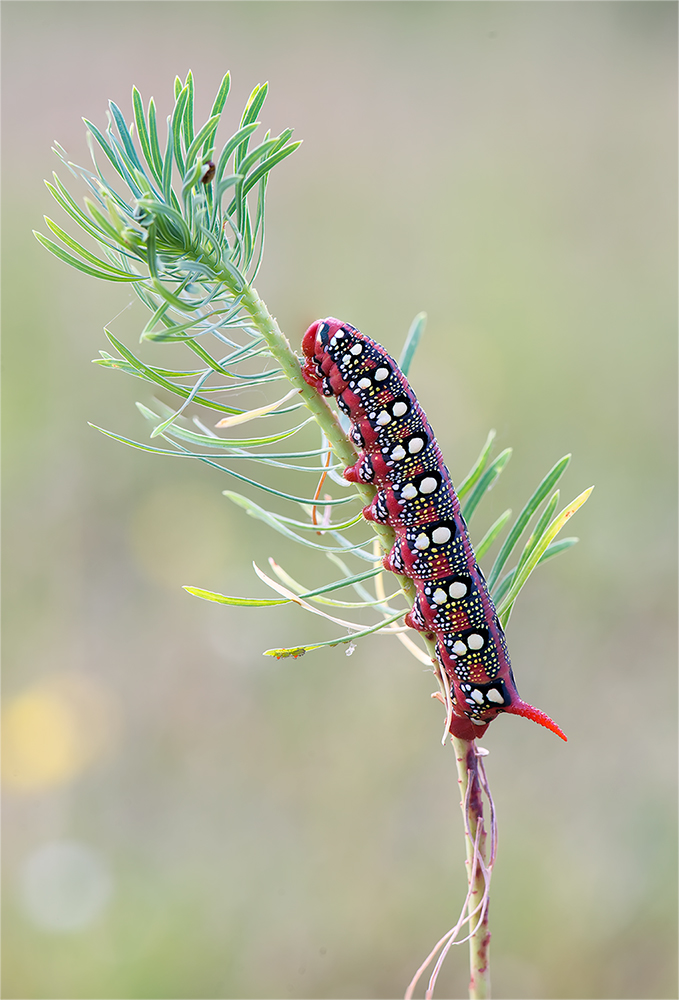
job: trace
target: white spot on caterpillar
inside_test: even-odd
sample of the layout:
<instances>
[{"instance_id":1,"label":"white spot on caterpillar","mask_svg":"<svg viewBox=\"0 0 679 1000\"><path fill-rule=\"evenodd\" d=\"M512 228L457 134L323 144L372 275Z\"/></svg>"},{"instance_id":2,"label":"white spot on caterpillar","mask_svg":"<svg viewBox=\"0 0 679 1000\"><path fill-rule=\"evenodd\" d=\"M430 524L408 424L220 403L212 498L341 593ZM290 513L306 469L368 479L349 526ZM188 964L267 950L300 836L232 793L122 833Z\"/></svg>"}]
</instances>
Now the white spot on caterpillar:
<instances>
[{"instance_id":1,"label":"white spot on caterpillar","mask_svg":"<svg viewBox=\"0 0 679 1000\"><path fill-rule=\"evenodd\" d=\"M479 726L485 725L487 724L484 720L471 717L470 716L470 721L474 724L478 725Z\"/></svg>"},{"instance_id":2,"label":"white spot on caterpillar","mask_svg":"<svg viewBox=\"0 0 679 1000\"><path fill-rule=\"evenodd\" d=\"M459 599L464 597L467 593L467 585L460 581L456 581L449 586L449 596L454 599Z\"/></svg>"},{"instance_id":3,"label":"white spot on caterpillar","mask_svg":"<svg viewBox=\"0 0 679 1000\"><path fill-rule=\"evenodd\" d=\"M441 526L433 530L432 537L432 541L437 544L445 544L451 538L451 532L449 528L444 526Z\"/></svg>"},{"instance_id":4,"label":"white spot on caterpillar","mask_svg":"<svg viewBox=\"0 0 679 1000\"><path fill-rule=\"evenodd\" d=\"M349 364L352 360L352 359L351 355L347 353L348 354L344 354L342 358L342 362L345 364Z\"/></svg>"},{"instance_id":5,"label":"white spot on caterpillar","mask_svg":"<svg viewBox=\"0 0 679 1000\"><path fill-rule=\"evenodd\" d=\"M459 640L454 643L453 648L454 653L459 656L465 655L467 652L467 648L464 642Z\"/></svg>"},{"instance_id":6,"label":"white spot on caterpillar","mask_svg":"<svg viewBox=\"0 0 679 1000\"><path fill-rule=\"evenodd\" d=\"M428 494L432 493L437 489L438 483L437 479L430 477L425 477L421 482L419 488L420 493L424 494Z\"/></svg>"},{"instance_id":7,"label":"white spot on caterpillar","mask_svg":"<svg viewBox=\"0 0 679 1000\"><path fill-rule=\"evenodd\" d=\"M482 649L485 643L483 636L473 633L475 634L470 634L467 638L467 644L470 649L475 650Z\"/></svg>"},{"instance_id":8,"label":"white spot on caterpillar","mask_svg":"<svg viewBox=\"0 0 679 1000\"><path fill-rule=\"evenodd\" d=\"M447 596L445 592L442 588L437 588L433 594L433 601L438 605L444 604L447 600Z\"/></svg>"},{"instance_id":9,"label":"white spot on caterpillar","mask_svg":"<svg viewBox=\"0 0 679 1000\"><path fill-rule=\"evenodd\" d=\"M408 407L405 402L399 401L394 404L392 408L393 415L396 417L400 417L404 415L408 412Z\"/></svg>"},{"instance_id":10,"label":"white spot on caterpillar","mask_svg":"<svg viewBox=\"0 0 679 1000\"><path fill-rule=\"evenodd\" d=\"M364 377L359 380L358 385L358 389L366 389L371 386L371 382L369 378Z\"/></svg>"},{"instance_id":11,"label":"white spot on caterpillar","mask_svg":"<svg viewBox=\"0 0 679 1000\"><path fill-rule=\"evenodd\" d=\"M385 410L380 412L376 419L377 424L381 426L385 426L391 422L391 417L388 412Z\"/></svg>"},{"instance_id":12,"label":"white spot on caterpillar","mask_svg":"<svg viewBox=\"0 0 679 1000\"><path fill-rule=\"evenodd\" d=\"M504 704L504 699L501 693L496 689L492 688L487 691L486 697L490 701L499 704Z\"/></svg>"},{"instance_id":13,"label":"white spot on caterpillar","mask_svg":"<svg viewBox=\"0 0 679 1000\"><path fill-rule=\"evenodd\" d=\"M424 445L424 440L418 437L411 439L408 445L408 451L412 454L417 454L423 449Z\"/></svg>"},{"instance_id":14,"label":"white spot on caterpillar","mask_svg":"<svg viewBox=\"0 0 679 1000\"><path fill-rule=\"evenodd\" d=\"M395 461L401 461L406 455L405 449L401 445L397 445L391 453L391 458Z\"/></svg>"},{"instance_id":15,"label":"white spot on caterpillar","mask_svg":"<svg viewBox=\"0 0 679 1000\"><path fill-rule=\"evenodd\" d=\"M474 689L471 694L471 696L477 704L482 704L484 700L483 694L479 689Z\"/></svg>"},{"instance_id":16,"label":"white spot on caterpillar","mask_svg":"<svg viewBox=\"0 0 679 1000\"><path fill-rule=\"evenodd\" d=\"M419 534L414 543L415 547L419 550L424 550L428 548L430 543L428 536L424 533Z\"/></svg>"},{"instance_id":17,"label":"white spot on caterpillar","mask_svg":"<svg viewBox=\"0 0 679 1000\"><path fill-rule=\"evenodd\" d=\"M361 355L363 348L360 343L355 343L350 349L350 353L356 356Z\"/></svg>"},{"instance_id":18,"label":"white spot on caterpillar","mask_svg":"<svg viewBox=\"0 0 679 1000\"><path fill-rule=\"evenodd\" d=\"M376 381L382 381L388 378L390 373L389 369L384 367L379 367L375 372L374 377Z\"/></svg>"},{"instance_id":19,"label":"white spot on caterpillar","mask_svg":"<svg viewBox=\"0 0 679 1000\"><path fill-rule=\"evenodd\" d=\"M333 339L340 339L344 338L345 334L343 330L339 330L335 335Z\"/></svg>"},{"instance_id":20,"label":"white spot on caterpillar","mask_svg":"<svg viewBox=\"0 0 679 1000\"><path fill-rule=\"evenodd\" d=\"M406 500L410 500L417 496L417 490L413 484L409 483L402 488L401 493L401 497Z\"/></svg>"}]
</instances>

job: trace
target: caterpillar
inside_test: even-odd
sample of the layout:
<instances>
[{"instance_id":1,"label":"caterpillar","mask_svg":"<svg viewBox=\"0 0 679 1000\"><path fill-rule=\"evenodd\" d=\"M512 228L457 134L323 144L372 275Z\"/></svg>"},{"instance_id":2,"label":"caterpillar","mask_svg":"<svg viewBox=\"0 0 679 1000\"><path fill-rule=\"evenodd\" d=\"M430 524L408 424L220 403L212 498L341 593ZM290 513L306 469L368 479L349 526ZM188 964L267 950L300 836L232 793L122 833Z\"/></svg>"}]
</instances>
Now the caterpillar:
<instances>
[{"instance_id":1,"label":"caterpillar","mask_svg":"<svg viewBox=\"0 0 679 1000\"><path fill-rule=\"evenodd\" d=\"M523 716L547 728L566 741L563 731L544 713L521 700L516 686L502 627L472 547L460 503L431 428L406 377L382 347L350 325L330 317L311 324L303 338L305 361L302 371L306 382L325 396L336 396L338 408L351 419L350 438L360 453L357 461L343 472L348 481L374 485L377 491L372 503L362 511L366 520L392 526L397 537L394 546L383 560L384 568L413 580L417 594L411 611L405 617L406 624L435 640L436 657L450 685L452 705L451 734L469 741L481 736L500 712Z\"/></svg>"}]
</instances>

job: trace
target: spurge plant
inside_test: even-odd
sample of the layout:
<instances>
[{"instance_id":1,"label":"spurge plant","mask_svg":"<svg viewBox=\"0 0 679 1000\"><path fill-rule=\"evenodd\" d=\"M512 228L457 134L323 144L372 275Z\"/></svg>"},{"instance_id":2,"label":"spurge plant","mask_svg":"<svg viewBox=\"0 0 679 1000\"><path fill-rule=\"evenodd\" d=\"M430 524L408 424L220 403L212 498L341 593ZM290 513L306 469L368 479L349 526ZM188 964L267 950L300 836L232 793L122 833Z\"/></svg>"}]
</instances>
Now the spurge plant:
<instances>
[{"instance_id":1,"label":"spurge plant","mask_svg":"<svg viewBox=\"0 0 679 1000\"><path fill-rule=\"evenodd\" d=\"M149 453L195 459L224 471L231 478L297 510L297 517L265 508L243 493L225 489L224 494L248 514L330 562L334 579L314 588L297 581L271 558L268 574L255 565L256 575L277 595L269 599L232 597L187 585L188 593L219 604L261 607L293 603L338 625L342 633L332 639L265 651L279 659L338 644L351 644L369 634L394 637L433 672L445 714L443 743L450 737L457 761L466 846L468 891L458 922L436 945L407 988L409 997L427 966L434 961L426 996L432 996L438 972L451 944L469 940L471 963L470 997L490 996L488 898L496 847L495 815L477 739L498 714L522 715L565 737L554 721L519 698L503 634L516 599L537 566L573 545L576 538L555 538L592 491L587 490L558 513L559 482L571 456L560 459L538 484L514 521L506 509L473 548L468 527L478 506L509 460L510 448L492 458L494 432L490 433L474 466L455 491L432 430L406 378L425 324L423 313L412 322L398 364L378 344L344 321L323 319L308 328L300 359L254 287L264 248L265 197L270 172L299 146L289 129L253 144L268 86L255 87L234 133L218 152L214 141L231 85L225 75L207 121L196 131L192 74L175 82L175 103L162 147L153 99L146 110L139 92L133 88L134 121L130 126L112 101L105 133L87 120L93 167L72 165L58 143L55 151L70 172L90 190L83 209L56 175L48 187L60 207L100 248L96 255L49 218L45 222L57 240L35 233L42 245L70 266L102 280L129 283L150 314L140 340L177 345L190 353L176 370L149 364L105 330L113 352L101 351L96 363L146 381L181 401L175 408L162 401L136 404L150 428L149 443L98 428L108 436ZM272 403L248 409L233 404L246 389L282 386ZM264 418L278 422L268 434L233 438L234 428ZM275 488L280 469L299 474L298 496ZM486 577L478 564L505 531L503 541ZM368 626L340 616L370 608L377 619ZM317 426L318 440L306 447L310 424ZM489 804L489 829L484 820L483 797ZM339 411L329 408L324 397L334 397ZM349 588L357 601L336 596ZM256 464L260 476L239 471ZM385 584L389 572L396 575L392 588Z\"/></svg>"}]
</instances>

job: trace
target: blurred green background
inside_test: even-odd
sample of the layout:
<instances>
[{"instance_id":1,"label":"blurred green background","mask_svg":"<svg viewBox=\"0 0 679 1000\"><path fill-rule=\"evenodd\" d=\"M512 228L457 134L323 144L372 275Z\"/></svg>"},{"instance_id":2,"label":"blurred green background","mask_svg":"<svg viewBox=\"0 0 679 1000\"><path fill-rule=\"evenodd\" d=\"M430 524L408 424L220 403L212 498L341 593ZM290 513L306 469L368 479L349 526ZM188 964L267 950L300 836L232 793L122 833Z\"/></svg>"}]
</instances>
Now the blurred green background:
<instances>
[{"instance_id":1,"label":"blurred green background","mask_svg":"<svg viewBox=\"0 0 679 1000\"><path fill-rule=\"evenodd\" d=\"M491 909L494 995L521 998L676 997L676 4L666 3L6 3L2 4L4 184L4 995L10 997L398 997L433 943L453 924L464 894L463 846L452 751L440 746L442 718L430 675L396 643L368 638L349 660L341 647L278 663L260 655L269 646L331 637L330 627L298 610L227 610L189 598L180 585L265 596L249 564L273 556L314 586L332 578L321 561L309 562L221 496L234 482L203 466L147 457L97 435L87 420L135 437L147 433L132 402L151 399L146 386L92 366L107 323L133 346L145 317L128 289L88 280L46 254L30 235L46 212L65 224L41 181L59 166L49 147L56 137L76 162L87 162L83 114L102 127L109 97L130 116L132 84L169 113L174 75L196 74L198 113L204 118L226 68L235 82L225 118L233 128L252 86L268 78L272 87L262 120L276 132L291 124L305 145L271 177L266 260L257 286L293 343L317 316L340 315L398 354L412 316L425 308L430 321L410 375L456 480L466 473L491 426L515 456L477 522L475 538L506 505L517 509L552 462L572 450L563 501L595 482L596 492L571 524L582 544L541 570L520 598L508 636L521 695L551 714L570 736L568 745L519 719L500 718L483 739L501 830ZM437 996L466 996L466 947L449 955Z\"/></svg>"}]
</instances>

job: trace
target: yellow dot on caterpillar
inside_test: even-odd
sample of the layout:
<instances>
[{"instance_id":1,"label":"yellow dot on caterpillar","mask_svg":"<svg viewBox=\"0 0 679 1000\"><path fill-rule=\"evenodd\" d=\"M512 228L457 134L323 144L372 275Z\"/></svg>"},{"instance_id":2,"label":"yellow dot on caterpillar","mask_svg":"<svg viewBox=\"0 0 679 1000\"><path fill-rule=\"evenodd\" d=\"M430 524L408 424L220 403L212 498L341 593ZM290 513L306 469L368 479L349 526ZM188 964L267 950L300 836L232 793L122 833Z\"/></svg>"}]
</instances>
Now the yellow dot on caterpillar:
<instances>
[{"instance_id":1,"label":"yellow dot on caterpillar","mask_svg":"<svg viewBox=\"0 0 679 1000\"><path fill-rule=\"evenodd\" d=\"M408 445L408 451L412 454L416 454L420 452L424 446L424 442L422 438L412 438Z\"/></svg>"},{"instance_id":2,"label":"yellow dot on caterpillar","mask_svg":"<svg viewBox=\"0 0 679 1000\"><path fill-rule=\"evenodd\" d=\"M449 528L444 526L442 526L435 529L432 533L432 541L437 544L445 544L451 538L451 532Z\"/></svg>"},{"instance_id":3,"label":"yellow dot on caterpillar","mask_svg":"<svg viewBox=\"0 0 679 1000\"><path fill-rule=\"evenodd\" d=\"M464 642L459 640L454 643L453 647L453 651L456 655L461 656L467 654L467 648Z\"/></svg>"},{"instance_id":4,"label":"yellow dot on caterpillar","mask_svg":"<svg viewBox=\"0 0 679 1000\"><path fill-rule=\"evenodd\" d=\"M449 592L450 598L457 599L463 598L467 593L467 586L458 580L450 585L448 593Z\"/></svg>"},{"instance_id":5,"label":"yellow dot on caterpillar","mask_svg":"<svg viewBox=\"0 0 679 1000\"><path fill-rule=\"evenodd\" d=\"M417 496L417 489L413 484L409 483L404 486L401 491L401 497L406 500L410 500Z\"/></svg>"},{"instance_id":6,"label":"yellow dot on caterpillar","mask_svg":"<svg viewBox=\"0 0 679 1000\"><path fill-rule=\"evenodd\" d=\"M391 422L391 417L387 411L381 411L378 415L376 419L376 423L381 426L384 426Z\"/></svg>"},{"instance_id":7,"label":"yellow dot on caterpillar","mask_svg":"<svg viewBox=\"0 0 679 1000\"><path fill-rule=\"evenodd\" d=\"M433 601L438 605L444 604L447 600L447 596L445 592L442 588L437 588L433 594Z\"/></svg>"},{"instance_id":8,"label":"yellow dot on caterpillar","mask_svg":"<svg viewBox=\"0 0 679 1000\"><path fill-rule=\"evenodd\" d=\"M382 381L388 378L390 373L388 368L380 367L375 372L374 377L376 381Z\"/></svg>"},{"instance_id":9,"label":"yellow dot on caterpillar","mask_svg":"<svg viewBox=\"0 0 679 1000\"><path fill-rule=\"evenodd\" d=\"M369 378L364 377L358 381L358 388L362 389L366 389L371 386L371 382Z\"/></svg>"},{"instance_id":10,"label":"yellow dot on caterpillar","mask_svg":"<svg viewBox=\"0 0 679 1000\"><path fill-rule=\"evenodd\" d=\"M419 550L424 550L429 547L430 541L427 535L422 533L415 539L414 546Z\"/></svg>"},{"instance_id":11,"label":"yellow dot on caterpillar","mask_svg":"<svg viewBox=\"0 0 679 1000\"><path fill-rule=\"evenodd\" d=\"M484 645L484 639L482 635L476 634L470 634L467 638L467 644L469 648L473 650L477 650L481 649Z\"/></svg>"},{"instance_id":12,"label":"yellow dot on caterpillar","mask_svg":"<svg viewBox=\"0 0 679 1000\"><path fill-rule=\"evenodd\" d=\"M394 417L400 417L406 414L408 410L407 404L403 402L399 401L393 405L392 410Z\"/></svg>"},{"instance_id":13,"label":"yellow dot on caterpillar","mask_svg":"<svg viewBox=\"0 0 679 1000\"><path fill-rule=\"evenodd\" d=\"M350 353L356 356L360 355L363 349L362 344L358 343L353 345L350 349Z\"/></svg>"},{"instance_id":14,"label":"yellow dot on caterpillar","mask_svg":"<svg viewBox=\"0 0 679 1000\"><path fill-rule=\"evenodd\" d=\"M437 489L438 483L437 479L430 477L425 477L421 482L419 488L419 492L423 494L428 494L432 493Z\"/></svg>"},{"instance_id":15,"label":"yellow dot on caterpillar","mask_svg":"<svg viewBox=\"0 0 679 1000\"><path fill-rule=\"evenodd\" d=\"M501 693L497 689L491 688L486 694L487 699L492 702L499 704L504 704L504 699Z\"/></svg>"},{"instance_id":16,"label":"yellow dot on caterpillar","mask_svg":"<svg viewBox=\"0 0 679 1000\"><path fill-rule=\"evenodd\" d=\"M391 458L395 461L399 461L403 459L406 455L405 449L401 445L397 445L391 453Z\"/></svg>"}]
</instances>

